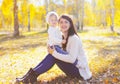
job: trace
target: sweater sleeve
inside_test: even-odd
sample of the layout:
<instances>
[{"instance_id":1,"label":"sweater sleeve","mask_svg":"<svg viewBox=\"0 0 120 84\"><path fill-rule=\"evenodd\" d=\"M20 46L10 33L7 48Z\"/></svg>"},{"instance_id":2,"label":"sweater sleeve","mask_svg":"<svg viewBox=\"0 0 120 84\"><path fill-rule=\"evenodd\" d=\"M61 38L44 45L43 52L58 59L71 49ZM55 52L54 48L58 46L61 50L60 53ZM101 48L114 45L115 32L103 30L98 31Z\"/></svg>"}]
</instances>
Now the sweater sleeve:
<instances>
[{"instance_id":1,"label":"sweater sleeve","mask_svg":"<svg viewBox=\"0 0 120 84\"><path fill-rule=\"evenodd\" d=\"M69 39L70 43L69 45L70 51L69 49L68 54L61 54L59 53L55 50L54 49L53 56L57 59L62 60L62 61L70 63L74 63L77 57L79 51L78 46L79 48L79 43L78 39L77 39L73 37L70 41Z\"/></svg>"},{"instance_id":2,"label":"sweater sleeve","mask_svg":"<svg viewBox=\"0 0 120 84\"><path fill-rule=\"evenodd\" d=\"M62 43L62 34L60 39L60 36L59 37L57 35L54 34L59 33L58 31L54 32L50 30L48 31L49 39L51 39L51 41L53 41L55 44L61 44ZM60 35L60 34L59 34Z\"/></svg>"}]
</instances>

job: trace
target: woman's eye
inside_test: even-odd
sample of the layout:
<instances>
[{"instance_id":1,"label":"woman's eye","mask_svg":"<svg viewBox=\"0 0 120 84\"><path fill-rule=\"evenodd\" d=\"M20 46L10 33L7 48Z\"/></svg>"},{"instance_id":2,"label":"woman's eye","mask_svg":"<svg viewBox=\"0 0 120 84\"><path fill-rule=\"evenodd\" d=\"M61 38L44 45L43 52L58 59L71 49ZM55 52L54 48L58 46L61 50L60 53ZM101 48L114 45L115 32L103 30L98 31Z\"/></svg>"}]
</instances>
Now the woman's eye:
<instances>
[{"instance_id":1,"label":"woman's eye","mask_svg":"<svg viewBox=\"0 0 120 84\"><path fill-rule=\"evenodd\" d=\"M68 23L68 21L65 21L65 23Z\"/></svg>"}]
</instances>

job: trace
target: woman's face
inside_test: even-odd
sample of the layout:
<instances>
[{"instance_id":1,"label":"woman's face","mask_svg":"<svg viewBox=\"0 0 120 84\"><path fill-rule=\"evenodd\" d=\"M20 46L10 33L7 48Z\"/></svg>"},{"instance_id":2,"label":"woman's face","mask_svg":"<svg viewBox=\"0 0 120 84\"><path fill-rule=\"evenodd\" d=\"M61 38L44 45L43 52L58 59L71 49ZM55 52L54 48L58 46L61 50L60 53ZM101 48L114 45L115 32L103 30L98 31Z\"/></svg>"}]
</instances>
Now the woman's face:
<instances>
[{"instance_id":1,"label":"woman's face","mask_svg":"<svg viewBox=\"0 0 120 84\"><path fill-rule=\"evenodd\" d=\"M62 17L59 21L59 25L62 32L65 33L63 32L68 32L68 31L70 27L70 22L67 20L63 18Z\"/></svg>"}]
</instances>

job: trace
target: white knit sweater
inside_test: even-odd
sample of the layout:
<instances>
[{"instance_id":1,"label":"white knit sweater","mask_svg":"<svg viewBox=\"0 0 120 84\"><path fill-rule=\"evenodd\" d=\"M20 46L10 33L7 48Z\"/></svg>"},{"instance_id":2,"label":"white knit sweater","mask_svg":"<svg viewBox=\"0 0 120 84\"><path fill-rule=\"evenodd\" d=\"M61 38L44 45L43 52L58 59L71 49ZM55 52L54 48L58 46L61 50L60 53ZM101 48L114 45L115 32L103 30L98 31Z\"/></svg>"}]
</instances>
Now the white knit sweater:
<instances>
[{"instance_id":1,"label":"white knit sweater","mask_svg":"<svg viewBox=\"0 0 120 84\"><path fill-rule=\"evenodd\" d=\"M85 79L83 80L86 80L92 77L92 74L89 68L87 58L85 53L83 49L81 39L76 35L71 36L69 37L67 45L66 50L69 54L66 55L65 53L65 55L63 54L58 53L56 50L54 50L53 55L54 57L65 62L72 63L74 63L77 58L78 62L77 62L76 66L79 70L80 75Z\"/></svg>"},{"instance_id":2,"label":"white knit sweater","mask_svg":"<svg viewBox=\"0 0 120 84\"><path fill-rule=\"evenodd\" d=\"M62 42L62 35L60 31L56 26L56 28L52 27L49 27L48 32L48 45L52 46L53 45L57 45L61 46Z\"/></svg>"}]
</instances>

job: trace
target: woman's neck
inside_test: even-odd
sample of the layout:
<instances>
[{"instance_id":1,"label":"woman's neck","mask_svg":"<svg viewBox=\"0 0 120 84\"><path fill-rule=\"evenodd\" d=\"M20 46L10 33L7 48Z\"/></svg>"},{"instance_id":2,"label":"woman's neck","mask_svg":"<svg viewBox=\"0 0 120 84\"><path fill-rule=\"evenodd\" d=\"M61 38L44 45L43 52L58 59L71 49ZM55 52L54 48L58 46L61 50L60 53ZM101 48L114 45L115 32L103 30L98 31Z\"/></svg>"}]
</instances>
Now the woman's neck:
<instances>
[{"instance_id":1,"label":"woman's neck","mask_svg":"<svg viewBox=\"0 0 120 84\"><path fill-rule=\"evenodd\" d=\"M64 32L63 35L65 39L67 39L68 33L69 32Z\"/></svg>"}]
</instances>

